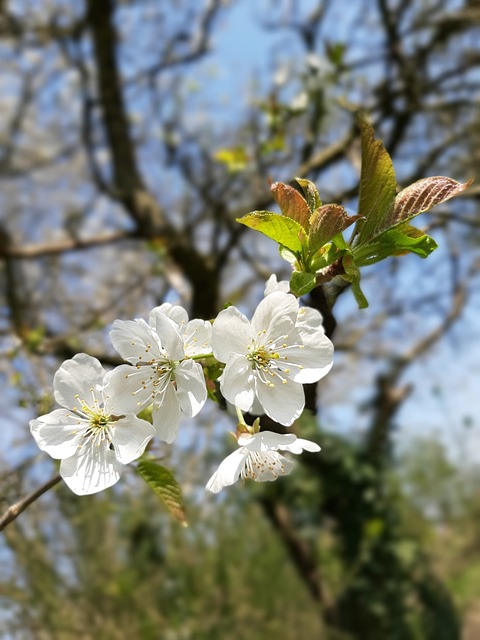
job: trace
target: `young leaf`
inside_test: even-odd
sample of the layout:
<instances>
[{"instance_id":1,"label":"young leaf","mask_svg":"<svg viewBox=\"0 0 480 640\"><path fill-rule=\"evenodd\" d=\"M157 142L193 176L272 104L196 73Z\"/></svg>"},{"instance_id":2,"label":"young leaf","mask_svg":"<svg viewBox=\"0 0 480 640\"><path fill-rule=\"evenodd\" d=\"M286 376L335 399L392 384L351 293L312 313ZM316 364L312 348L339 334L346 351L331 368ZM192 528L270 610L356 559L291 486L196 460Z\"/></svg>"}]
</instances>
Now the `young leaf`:
<instances>
[{"instance_id":1,"label":"young leaf","mask_svg":"<svg viewBox=\"0 0 480 640\"><path fill-rule=\"evenodd\" d=\"M296 254L302 254L303 250L303 245L302 240L306 238L306 234L304 228L292 218L286 217L276 213L265 211L255 211L237 219L238 222L258 231L259 231Z\"/></svg>"},{"instance_id":2,"label":"young leaf","mask_svg":"<svg viewBox=\"0 0 480 640\"><path fill-rule=\"evenodd\" d=\"M410 219L421 213L425 212L437 205L442 203L464 191L471 184L473 180L464 183L460 183L448 177L442 176L434 176L417 181L399 192L395 199L393 208L387 222L389 227Z\"/></svg>"},{"instance_id":3,"label":"young leaf","mask_svg":"<svg viewBox=\"0 0 480 640\"><path fill-rule=\"evenodd\" d=\"M359 215L350 217L342 206L335 204L329 204L321 207L314 212L310 219L309 242L309 250L311 255L337 235L342 232L362 216Z\"/></svg>"},{"instance_id":4,"label":"young leaf","mask_svg":"<svg viewBox=\"0 0 480 640\"><path fill-rule=\"evenodd\" d=\"M437 248L436 242L429 236L419 229L412 226L407 223L403 223L392 229L389 229L383 233L372 243L353 250L356 265L360 267L376 263L388 257L402 255L408 253L413 253L424 259Z\"/></svg>"},{"instance_id":5,"label":"young leaf","mask_svg":"<svg viewBox=\"0 0 480 640\"><path fill-rule=\"evenodd\" d=\"M187 526L184 502L180 486L176 481L173 475L169 470L152 460L141 460L136 467L138 473L153 490L163 502L173 517L175 517L183 526Z\"/></svg>"},{"instance_id":6,"label":"young leaf","mask_svg":"<svg viewBox=\"0 0 480 640\"><path fill-rule=\"evenodd\" d=\"M295 188L280 182L275 182L271 184L271 191L283 214L287 217L295 221L307 230L310 216L311 213L306 201L300 193Z\"/></svg>"},{"instance_id":7,"label":"young leaf","mask_svg":"<svg viewBox=\"0 0 480 640\"><path fill-rule=\"evenodd\" d=\"M308 293L314 289L316 285L316 278L315 274L302 271L293 271L290 282L290 290L295 296L299 297Z\"/></svg>"},{"instance_id":8,"label":"young leaf","mask_svg":"<svg viewBox=\"0 0 480 640\"><path fill-rule=\"evenodd\" d=\"M367 121L360 121L362 146L362 162L358 213L366 219L359 220L354 233L356 244L365 244L381 231L385 230L387 221L391 213L396 193L396 177L391 159L380 140L375 140L373 128Z\"/></svg>"},{"instance_id":9,"label":"young leaf","mask_svg":"<svg viewBox=\"0 0 480 640\"><path fill-rule=\"evenodd\" d=\"M296 177L298 178L295 178L296 182L300 185L303 191L306 201L311 213L313 213L317 209L322 206L322 202L315 184L308 180Z\"/></svg>"}]
</instances>

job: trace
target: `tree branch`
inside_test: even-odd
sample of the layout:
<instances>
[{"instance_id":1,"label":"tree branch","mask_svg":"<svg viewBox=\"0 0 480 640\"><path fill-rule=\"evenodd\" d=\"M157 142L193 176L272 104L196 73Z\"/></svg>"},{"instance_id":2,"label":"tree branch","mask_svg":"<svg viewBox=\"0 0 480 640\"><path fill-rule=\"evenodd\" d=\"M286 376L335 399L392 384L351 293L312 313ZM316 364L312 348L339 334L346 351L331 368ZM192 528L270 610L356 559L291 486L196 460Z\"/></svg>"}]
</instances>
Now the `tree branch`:
<instances>
[{"instance_id":1,"label":"tree branch","mask_svg":"<svg viewBox=\"0 0 480 640\"><path fill-rule=\"evenodd\" d=\"M10 506L0 518L0 531L2 531L5 527L16 519L25 509L53 487L61 481L61 475L56 475L33 492L18 502Z\"/></svg>"}]
</instances>

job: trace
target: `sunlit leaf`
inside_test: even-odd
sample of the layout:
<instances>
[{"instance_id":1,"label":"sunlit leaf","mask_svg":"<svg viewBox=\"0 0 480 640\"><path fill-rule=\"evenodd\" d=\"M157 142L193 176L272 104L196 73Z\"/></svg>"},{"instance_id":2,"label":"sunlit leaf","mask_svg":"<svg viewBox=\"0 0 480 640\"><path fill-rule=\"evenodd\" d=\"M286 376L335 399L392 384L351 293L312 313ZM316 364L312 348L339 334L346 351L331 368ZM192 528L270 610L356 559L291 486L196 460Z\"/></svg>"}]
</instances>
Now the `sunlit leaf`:
<instances>
[{"instance_id":1,"label":"sunlit leaf","mask_svg":"<svg viewBox=\"0 0 480 640\"><path fill-rule=\"evenodd\" d=\"M295 296L299 297L308 293L314 289L316 285L316 278L315 274L301 271L293 271L290 282L290 290Z\"/></svg>"},{"instance_id":2,"label":"sunlit leaf","mask_svg":"<svg viewBox=\"0 0 480 640\"><path fill-rule=\"evenodd\" d=\"M356 237L355 244L364 244L379 233L387 228L387 221L393 208L396 194L396 181L394 169L391 159L380 140L375 140L373 128L367 121L362 120L360 124L361 128L362 148L362 162L358 214L364 217L364 220L359 220L354 233Z\"/></svg>"},{"instance_id":3,"label":"sunlit leaf","mask_svg":"<svg viewBox=\"0 0 480 640\"><path fill-rule=\"evenodd\" d=\"M314 212L310 218L309 241L309 250L312 255L321 247L331 240L335 236L343 231L361 217L359 215L350 217L342 206L335 204L329 204L321 207Z\"/></svg>"},{"instance_id":4,"label":"sunlit leaf","mask_svg":"<svg viewBox=\"0 0 480 640\"><path fill-rule=\"evenodd\" d=\"M417 181L399 192L395 199L394 206L387 222L388 227L394 226L400 222L408 220L456 196L465 190L473 182L471 180L465 183L460 183L448 177L442 176L434 176Z\"/></svg>"},{"instance_id":5,"label":"sunlit leaf","mask_svg":"<svg viewBox=\"0 0 480 640\"><path fill-rule=\"evenodd\" d=\"M248 156L246 151L243 147L239 146L238 147L219 149L215 154L215 159L225 165L231 173L239 172L244 170L248 161Z\"/></svg>"},{"instance_id":6,"label":"sunlit leaf","mask_svg":"<svg viewBox=\"0 0 480 640\"><path fill-rule=\"evenodd\" d=\"M294 220L306 230L308 230L309 220L311 213L306 201L300 193L294 188L286 184L279 182L273 182L270 187L273 195L281 210L284 216Z\"/></svg>"},{"instance_id":7,"label":"sunlit leaf","mask_svg":"<svg viewBox=\"0 0 480 640\"><path fill-rule=\"evenodd\" d=\"M412 252L422 258L428 257L438 246L432 238L419 229L412 226L407 223L404 223L392 229L389 229L383 233L373 242L358 249L354 249L355 262L357 266L364 266L372 264L391 256L397 256Z\"/></svg>"},{"instance_id":8,"label":"sunlit leaf","mask_svg":"<svg viewBox=\"0 0 480 640\"><path fill-rule=\"evenodd\" d=\"M293 219L276 213L265 211L255 211L236 220L238 222L258 231L262 233L285 247L295 253L301 255L303 251L303 246L306 241L306 234L304 228L297 222Z\"/></svg>"},{"instance_id":9,"label":"sunlit leaf","mask_svg":"<svg viewBox=\"0 0 480 640\"><path fill-rule=\"evenodd\" d=\"M141 460L136 467L138 473L153 490L156 494L163 502L173 517L177 519L183 526L187 526L184 502L181 488L170 471L153 460Z\"/></svg>"},{"instance_id":10,"label":"sunlit leaf","mask_svg":"<svg viewBox=\"0 0 480 640\"><path fill-rule=\"evenodd\" d=\"M318 191L314 183L306 179L296 177L295 180L301 187L303 191L305 199L309 208L311 213L323 205L319 195Z\"/></svg>"}]
</instances>

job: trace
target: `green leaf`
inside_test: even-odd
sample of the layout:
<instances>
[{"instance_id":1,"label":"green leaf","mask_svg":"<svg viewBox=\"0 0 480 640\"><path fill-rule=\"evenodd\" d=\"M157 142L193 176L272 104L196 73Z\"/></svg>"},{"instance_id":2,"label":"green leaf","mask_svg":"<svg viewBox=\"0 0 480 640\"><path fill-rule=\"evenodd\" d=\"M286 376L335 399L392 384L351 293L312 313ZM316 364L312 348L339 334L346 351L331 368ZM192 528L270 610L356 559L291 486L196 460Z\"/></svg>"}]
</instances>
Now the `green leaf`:
<instances>
[{"instance_id":1,"label":"green leaf","mask_svg":"<svg viewBox=\"0 0 480 640\"><path fill-rule=\"evenodd\" d=\"M319 195L318 191L314 183L306 179L296 177L295 180L301 187L303 191L306 201L311 213L312 213L317 209L322 206L322 202Z\"/></svg>"},{"instance_id":2,"label":"green leaf","mask_svg":"<svg viewBox=\"0 0 480 640\"><path fill-rule=\"evenodd\" d=\"M270 187L273 195L281 210L283 215L295 221L308 231L309 220L311 212L306 201L300 193L294 188L286 184L279 182L273 182Z\"/></svg>"},{"instance_id":3,"label":"green leaf","mask_svg":"<svg viewBox=\"0 0 480 640\"><path fill-rule=\"evenodd\" d=\"M342 263L346 273L341 275L343 279L351 283L352 292L360 309L367 308L368 306L368 302L360 287L360 272L355 262L354 257L350 254L346 254L343 258Z\"/></svg>"},{"instance_id":4,"label":"green leaf","mask_svg":"<svg viewBox=\"0 0 480 640\"><path fill-rule=\"evenodd\" d=\"M465 190L474 181L471 180L465 183L460 183L448 177L442 176L434 176L417 181L399 192L395 199L392 211L387 221L388 228L411 219L421 213L425 212L459 194Z\"/></svg>"},{"instance_id":5,"label":"green leaf","mask_svg":"<svg viewBox=\"0 0 480 640\"><path fill-rule=\"evenodd\" d=\"M286 217L276 213L265 211L255 211L237 219L238 222L258 231L277 242L296 254L302 255L304 244L306 244L306 234L304 228L292 218Z\"/></svg>"},{"instance_id":6,"label":"green leaf","mask_svg":"<svg viewBox=\"0 0 480 640\"><path fill-rule=\"evenodd\" d=\"M138 473L153 490L162 501L173 517L177 519L183 526L188 526L187 524L183 496L179 485L170 471L153 460L141 460L136 467Z\"/></svg>"},{"instance_id":7,"label":"green leaf","mask_svg":"<svg viewBox=\"0 0 480 640\"><path fill-rule=\"evenodd\" d=\"M335 204L328 204L317 209L312 215L310 219L309 242L309 248L310 254L314 254L321 247L333 239L337 235L343 231L361 217L359 215L350 217L342 206Z\"/></svg>"},{"instance_id":8,"label":"green leaf","mask_svg":"<svg viewBox=\"0 0 480 640\"><path fill-rule=\"evenodd\" d=\"M366 219L359 220L354 233L356 245L364 244L387 228L386 226L394 204L396 193L396 177L391 159L380 140L375 140L373 128L366 120L362 120L360 124L362 145L362 162L358 213Z\"/></svg>"},{"instance_id":9,"label":"green leaf","mask_svg":"<svg viewBox=\"0 0 480 640\"><path fill-rule=\"evenodd\" d=\"M282 245L279 245L279 252L281 257L288 262L295 268L300 267L298 256L298 255L294 253Z\"/></svg>"},{"instance_id":10,"label":"green leaf","mask_svg":"<svg viewBox=\"0 0 480 640\"><path fill-rule=\"evenodd\" d=\"M293 271L290 282L290 290L295 296L299 297L308 293L314 289L316 285L316 276L314 273L310 273L303 271Z\"/></svg>"},{"instance_id":11,"label":"green leaf","mask_svg":"<svg viewBox=\"0 0 480 640\"><path fill-rule=\"evenodd\" d=\"M388 257L403 255L407 253L413 253L422 258L428 257L438 246L432 238L419 229L409 225L408 223L404 223L392 229L386 231L376 238L375 242L358 248L354 248L353 253L355 257L355 262L357 266L364 266L376 263Z\"/></svg>"}]
</instances>

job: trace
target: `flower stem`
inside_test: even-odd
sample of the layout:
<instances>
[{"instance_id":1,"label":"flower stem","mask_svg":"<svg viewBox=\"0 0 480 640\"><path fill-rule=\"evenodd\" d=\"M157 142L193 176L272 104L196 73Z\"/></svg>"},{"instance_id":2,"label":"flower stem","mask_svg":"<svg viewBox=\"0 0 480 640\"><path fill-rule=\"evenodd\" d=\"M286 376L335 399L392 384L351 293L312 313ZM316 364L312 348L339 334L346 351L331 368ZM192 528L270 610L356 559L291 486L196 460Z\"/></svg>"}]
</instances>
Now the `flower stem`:
<instances>
[{"instance_id":1,"label":"flower stem","mask_svg":"<svg viewBox=\"0 0 480 640\"><path fill-rule=\"evenodd\" d=\"M18 502L10 506L0 518L0 532L9 524L17 518L28 506L34 502L55 485L61 481L61 475L56 475L33 492Z\"/></svg>"}]
</instances>

